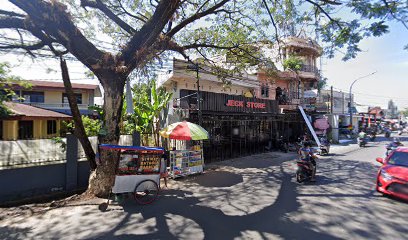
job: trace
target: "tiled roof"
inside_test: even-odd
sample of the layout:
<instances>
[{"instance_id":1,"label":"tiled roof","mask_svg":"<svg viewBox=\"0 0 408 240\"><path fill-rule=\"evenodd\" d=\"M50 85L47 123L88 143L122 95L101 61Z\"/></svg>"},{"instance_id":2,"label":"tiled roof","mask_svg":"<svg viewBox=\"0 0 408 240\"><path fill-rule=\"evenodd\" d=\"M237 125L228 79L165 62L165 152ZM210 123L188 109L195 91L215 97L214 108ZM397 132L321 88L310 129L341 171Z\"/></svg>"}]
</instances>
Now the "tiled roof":
<instances>
[{"instance_id":1,"label":"tiled roof","mask_svg":"<svg viewBox=\"0 0 408 240\"><path fill-rule=\"evenodd\" d=\"M378 107L374 107L376 108L373 108L369 110L369 114L378 115L383 115L384 113L382 109Z\"/></svg>"},{"instance_id":2,"label":"tiled roof","mask_svg":"<svg viewBox=\"0 0 408 240\"><path fill-rule=\"evenodd\" d=\"M28 82L33 86L31 87L40 87L59 88L64 88L64 86L63 82L49 81L28 80L27 80L24 80ZM93 90L98 88L98 85L94 84L86 84L72 83L72 88L75 89L89 89Z\"/></svg>"},{"instance_id":3,"label":"tiled roof","mask_svg":"<svg viewBox=\"0 0 408 240\"><path fill-rule=\"evenodd\" d=\"M71 116L57 112L40 108L32 106L26 104L11 102L5 102L6 107L12 112L11 116L36 117L34 118L72 118Z\"/></svg>"}]
</instances>

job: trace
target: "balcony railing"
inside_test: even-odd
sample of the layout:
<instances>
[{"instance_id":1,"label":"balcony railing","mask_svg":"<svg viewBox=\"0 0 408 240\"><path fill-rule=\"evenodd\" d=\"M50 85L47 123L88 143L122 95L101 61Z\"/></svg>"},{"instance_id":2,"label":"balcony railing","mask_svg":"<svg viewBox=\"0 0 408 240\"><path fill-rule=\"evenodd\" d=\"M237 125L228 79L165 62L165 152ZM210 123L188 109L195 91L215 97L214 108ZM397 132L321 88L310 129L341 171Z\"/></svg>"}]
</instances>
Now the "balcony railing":
<instances>
[{"instance_id":1,"label":"balcony railing","mask_svg":"<svg viewBox=\"0 0 408 240\"><path fill-rule=\"evenodd\" d=\"M309 65L302 65L301 71L306 72L311 72L317 74L319 73L319 71L315 66Z\"/></svg>"},{"instance_id":2,"label":"balcony railing","mask_svg":"<svg viewBox=\"0 0 408 240\"><path fill-rule=\"evenodd\" d=\"M280 96L277 100L279 105L294 105L315 104L316 102L316 98L302 98L304 99L298 98L298 97L296 92L293 92L291 96L293 97L287 97L284 95Z\"/></svg>"},{"instance_id":3,"label":"balcony railing","mask_svg":"<svg viewBox=\"0 0 408 240\"><path fill-rule=\"evenodd\" d=\"M70 108L69 103L42 103L28 102L24 102L24 104L25 104L37 107L48 109L68 109ZM78 108L81 109L88 109L89 105L87 104L78 104Z\"/></svg>"}]
</instances>

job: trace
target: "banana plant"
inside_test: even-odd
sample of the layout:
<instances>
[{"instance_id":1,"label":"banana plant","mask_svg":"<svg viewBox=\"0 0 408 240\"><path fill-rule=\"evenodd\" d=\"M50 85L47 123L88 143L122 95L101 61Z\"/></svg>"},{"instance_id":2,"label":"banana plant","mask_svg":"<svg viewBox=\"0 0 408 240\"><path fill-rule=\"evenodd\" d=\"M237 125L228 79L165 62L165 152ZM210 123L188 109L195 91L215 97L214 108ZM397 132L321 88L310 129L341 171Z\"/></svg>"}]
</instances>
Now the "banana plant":
<instances>
[{"instance_id":1,"label":"banana plant","mask_svg":"<svg viewBox=\"0 0 408 240\"><path fill-rule=\"evenodd\" d=\"M172 99L172 94L167 92L164 88L157 89L156 82L157 81L153 80L148 84L142 84L134 85L132 89L133 95L133 102L134 114L128 115L128 125L130 129L135 130L143 134L149 134L153 133L154 138L156 146L160 145L159 144L159 116L161 111L166 108L168 103ZM142 139L144 142L144 144L147 144L147 139ZM126 105L124 103L124 109L126 109Z\"/></svg>"}]
</instances>

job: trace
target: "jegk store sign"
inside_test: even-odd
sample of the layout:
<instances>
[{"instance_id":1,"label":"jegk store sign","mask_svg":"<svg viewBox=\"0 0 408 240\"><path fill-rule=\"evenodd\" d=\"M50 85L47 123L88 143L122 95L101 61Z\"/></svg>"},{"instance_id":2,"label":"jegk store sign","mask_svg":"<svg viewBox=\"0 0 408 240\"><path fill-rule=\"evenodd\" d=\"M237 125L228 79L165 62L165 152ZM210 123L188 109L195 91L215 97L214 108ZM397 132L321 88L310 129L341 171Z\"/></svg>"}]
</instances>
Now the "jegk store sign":
<instances>
[{"instance_id":1,"label":"jegk store sign","mask_svg":"<svg viewBox=\"0 0 408 240\"><path fill-rule=\"evenodd\" d=\"M250 108L261 109L265 109L267 104L258 102L253 102L247 101L249 102L233 100L228 100L226 104L226 106L231 107L241 107Z\"/></svg>"}]
</instances>

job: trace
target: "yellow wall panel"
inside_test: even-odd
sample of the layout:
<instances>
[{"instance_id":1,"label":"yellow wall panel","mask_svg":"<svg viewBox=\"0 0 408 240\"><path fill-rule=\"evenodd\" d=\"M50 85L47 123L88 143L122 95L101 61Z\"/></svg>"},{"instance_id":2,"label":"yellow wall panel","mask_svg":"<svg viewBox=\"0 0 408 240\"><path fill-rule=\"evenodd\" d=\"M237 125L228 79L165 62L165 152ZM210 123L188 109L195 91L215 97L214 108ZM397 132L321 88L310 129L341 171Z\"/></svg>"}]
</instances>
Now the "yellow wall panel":
<instances>
[{"instance_id":1,"label":"yellow wall panel","mask_svg":"<svg viewBox=\"0 0 408 240\"><path fill-rule=\"evenodd\" d=\"M53 104L62 103L62 92L60 91L44 91L44 93L45 103L49 104Z\"/></svg>"},{"instance_id":2,"label":"yellow wall panel","mask_svg":"<svg viewBox=\"0 0 408 240\"><path fill-rule=\"evenodd\" d=\"M3 123L3 139L6 140L17 140L18 136L18 121L16 120L4 120Z\"/></svg>"},{"instance_id":3,"label":"yellow wall panel","mask_svg":"<svg viewBox=\"0 0 408 240\"><path fill-rule=\"evenodd\" d=\"M34 139L38 139L43 137L43 131L42 120L34 120L33 123L33 137Z\"/></svg>"},{"instance_id":4,"label":"yellow wall panel","mask_svg":"<svg viewBox=\"0 0 408 240\"><path fill-rule=\"evenodd\" d=\"M88 106L89 102L89 93L87 92L83 92L82 95L82 104L87 104Z\"/></svg>"}]
</instances>

